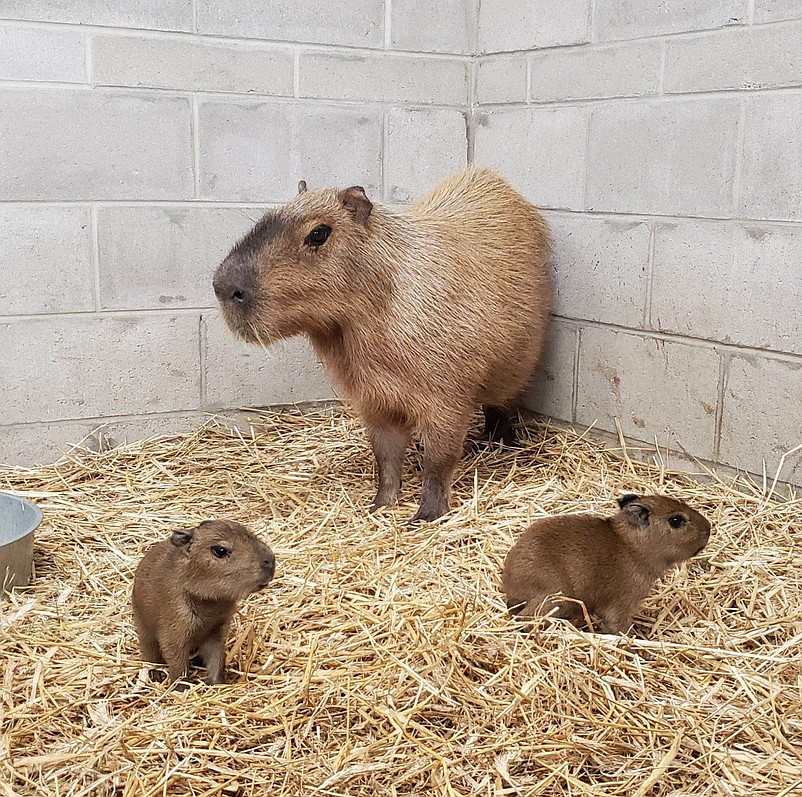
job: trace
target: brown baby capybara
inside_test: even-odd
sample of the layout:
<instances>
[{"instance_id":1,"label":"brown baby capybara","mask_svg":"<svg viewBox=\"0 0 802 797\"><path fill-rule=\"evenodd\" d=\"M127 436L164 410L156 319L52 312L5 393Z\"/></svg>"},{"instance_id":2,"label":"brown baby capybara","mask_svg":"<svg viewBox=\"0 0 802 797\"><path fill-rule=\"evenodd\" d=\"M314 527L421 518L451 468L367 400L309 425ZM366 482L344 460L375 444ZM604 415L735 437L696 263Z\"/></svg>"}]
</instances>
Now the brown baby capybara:
<instances>
[{"instance_id":1,"label":"brown baby capybara","mask_svg":"<svg viewBox=\"0 0 802 797\"><path fill-rule=\"evenodd\" d=\"M414 431L423 443L423 483L420 507L413 520L434 520L448 511L452 477L476 405L483 405L489 438L511 444L514 440L510 416L541 355L547 331L552 295L549 273L549 238L547 225L539 211L493 171L472 166L442 181L429 195L408 209L395 209L372 203L361 187L308 191L302 181L298 195L284 206L266 214L234 248L215 273L213 285L228 325L244 340L265 345L296 334L305 334L347 396L354 402L366 426L378 468L378 490L372 508L394 504L400 487L403 455Z\"/></svg>"},{"instance_id":2,"label":"brown baby capybara","mask_svg":"<svg viewBox=\"0 0 802 797\"><path fill-rule=\"evenodd\" d=\"M672 567L698 554L708 542L711 525L703 516L680 501L657 495L643 496L627 495L618 500L620 511L608 519L584 514L573 514L540 519L525 530L506 557L502 578L502 587L512 612L526 618L547 614L554 609L552 616L580 622L584 613L576 601L582 601L589 612L600 619L602 630L612 634L626 631L632 623L634 612L656 582ZM548 600L558 594L575 601Z\"/></svg>"},{"instance_id":3,"label":"brown baby capybara","mask_svg":"<svg viewBox=\"0 0 802 797\"><path fill-rule=\"evenodd\" d=\"M206 680L211 685L225 682L225 642L229 625L238 601L268 584L274 575L275 558L269 547L239 523L222 520L203 521L196 528L172 532L171 538L154 544L147 550L136 571L133 589L133 614L143 659L149 662L167 664L170 682L182 678L186 673L191 656L196 652L200 654L207 671Z\"/></svg>"}]
</instances>

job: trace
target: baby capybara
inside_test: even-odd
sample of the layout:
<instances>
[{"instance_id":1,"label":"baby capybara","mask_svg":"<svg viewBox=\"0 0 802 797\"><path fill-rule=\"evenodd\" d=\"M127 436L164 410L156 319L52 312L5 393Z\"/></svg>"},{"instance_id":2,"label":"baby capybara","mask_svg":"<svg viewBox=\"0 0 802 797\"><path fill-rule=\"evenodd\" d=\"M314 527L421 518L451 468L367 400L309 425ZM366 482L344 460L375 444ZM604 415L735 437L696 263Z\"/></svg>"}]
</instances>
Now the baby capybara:
<instances>
[{"instance_id":1,"label":"baby capybara","mask_svg":"<svg viewBox=\"0 0 802 797\"><path fill-rule=\"evenodd\" d=\"M211 685L225 682L225 642L229 625L238 601L270 583L275 569L275 558L270 548L239 523L221 520L201 522L196 528L172 532L171 538L154 544L147 550L136 571L133 589L133 614L143 658L147 662L167 663L170 682L185 676L192 653L199 653L207 670L206 681Z\"/></svg>"},{"instance_id":2,"label":"baby capybara","mask_svg":"<svg viewBox=\"0 0 802 797\"><path fill-rule=\"evenodd\" d=\"M601 619L601 628L610 633L626 631L631 625L634 612L653 586L671 567L696 555L708 542L711 525L703 516L680 501L657 495L643 496L627 495L618 500L620 511L609 519L579 513L539 519L523 533L506 557L502 578L502 587L512 612L528 618L553 612L553 616L577 622L582 620L582 609L576 602L549 599L558 594L583 602L588 611Z\"/></svg>"},{"instance_id":3,"label":"baby capybara","mask_svg":"<svg viewBox=\"0 0 802 797\"><path fill-rule=\"evenodd\" d=\"M471 166L441 182L429 195L408 209L395 209L372 203L361 187L308 191L302 181L298 195L284 206L266 214L234 248L215 273L213 285L228 325L244 340L265 345L289 336L304 334L364 419L378 468L378 490L372 508L394 504L400 487L403 455L414 431L424 443L422 500L414 520L435 520L448 510L452 478L475 407L483 404L486 430L491 439L513 442L510 416L541 355L547 331L552 295L549 273L549 239L547 225L538 210L491 170Z\"/></svg>"}]
</instances>

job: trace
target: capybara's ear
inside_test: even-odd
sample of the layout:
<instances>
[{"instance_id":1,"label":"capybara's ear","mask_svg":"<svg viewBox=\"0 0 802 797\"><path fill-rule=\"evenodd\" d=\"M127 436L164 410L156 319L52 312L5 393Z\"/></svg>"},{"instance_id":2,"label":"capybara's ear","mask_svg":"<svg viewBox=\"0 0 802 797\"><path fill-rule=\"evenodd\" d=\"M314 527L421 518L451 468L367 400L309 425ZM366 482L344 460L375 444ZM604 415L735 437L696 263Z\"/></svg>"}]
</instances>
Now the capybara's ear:
<instances>
[{"instance_id":1,"label":"capybara's ear","mask_svg":"<svg viewBox=\"0 0 802 797\"><path fill-rule=\"evenodd\" d=\"M307 191L307 184L305 180L300 180L298 184L298 194L301 194Z\"/></svg>"},{"instance_id":2,"label":"capybara's ear","mask_svg":"<svg viewBox=\"0 0 802 797\"><path fill-rule=\"evenodd\" d=\"M630 523L642 531L649 527L650 510L646 507L636 501L632 501L625 504L622 510Z\"/></svg>"},{"instance_id":3,"label":"capybara's ear","mask_svg":"<svg viewBox=\"0 0 802 797\"><path fill-rule=\"evenodd\" d=\"M352 213L356 221L360 223L365 224L370 215L373 205L366 195L363 187L359 186L353 186L339 191L339 197L344 206Z\"/></svg>"},{"instance_id":4,"label":"capybara's ear","mask_svg":"<svg viewBox=\"0 0 802 797\"><path fill-rule=\"evenodd\" d=\"M188 530L179 530L174 532L171 536L171 543L178 548L184 548L187 553L193 540L193 529Z\"/></svg>"},{"instance_id":5,"label":"capybara's ear","mask_svg":"<svg viewBox=\"0 0 802 797\"><path fill-rule=\"evenodd\" d=\"M631 503L636 500L637 500L638 496L634 494L626 494L621 497L617 501L620 508L624 508L627 504Z\"/></svg>"}]
</instances>

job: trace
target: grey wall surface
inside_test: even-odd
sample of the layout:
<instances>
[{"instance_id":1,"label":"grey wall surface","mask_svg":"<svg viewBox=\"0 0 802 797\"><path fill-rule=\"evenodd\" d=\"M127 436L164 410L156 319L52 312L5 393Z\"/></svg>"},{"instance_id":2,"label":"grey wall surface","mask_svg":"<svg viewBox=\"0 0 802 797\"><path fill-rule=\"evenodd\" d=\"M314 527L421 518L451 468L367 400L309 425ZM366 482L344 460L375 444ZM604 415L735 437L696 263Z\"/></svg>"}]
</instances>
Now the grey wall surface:
<instances>
[{"instance_id":1,"label":"grey wall surface","mask_svg":"<svg viewBox=\"0 0 802 797\"><path fill-rule=\"evenodd\" d=\"M797 0L691 0L669 4L638 0L566 0L559 8L532 0L330 0L324 5L306 0L123 0L114 4L83 0L0 1L0 461L25 462L47 459L103 422L114 439L190 427L208 410L328 398L332 388L310 351L297 339L266 352L235 342L216 314L209 276L232 243L265 208L290 198L300 177L312 185L360 183L374 198L406 203L470 159L495 166L543 209L554 228L557 300L554 336L545 366L530 396L530 407L560 419L613 432L616 417L627 437L660 443L708 461L773 472L783 452L802 442L802 7ZM802 484L802 455L787 459L781 477Z\"/></svg>"},{"instance_id":2,"label":"grey wall surface","mask_svg":"<svg viewBox=\"0 0 802 797\"><path fill-rule=\"evenodd\" d=\"M515 0L482 0L478 26L474 158L496 166L545 209L554 230L557 297L555 333L543 376L530 395L530 407L551 416L613 432L618 417L624 435L637 440L658 442L695 457L774 475L784 452L802 443L802 4L796 0L740 0L658 3L648 0L572 0L563 4L559 23L553 23L544 4ZM786 459L780 478L802 485L802 451Z\"/></svg>"},{"instance_id":3,"label":"grey wall surface","mask_svg":"<svg viewBox=\"0 0 802 797\"><path fill-rule=\"evenodd\" d=\"M466 163L469 69L469 4L453 0L433 8L407 0L328 0L324 5L306 0L121 0L111 3L88 0L0 0L0 462L28 463L50 459L104 422L111 441L189 427L209 410L329 398L332 386L308 348L296 339L266 352L236 342L218 318L210 280L215 266L266 207L291 198L301 177L312 186L362 184L375 200L407 201Z\"/></svg>"}]
</instances>

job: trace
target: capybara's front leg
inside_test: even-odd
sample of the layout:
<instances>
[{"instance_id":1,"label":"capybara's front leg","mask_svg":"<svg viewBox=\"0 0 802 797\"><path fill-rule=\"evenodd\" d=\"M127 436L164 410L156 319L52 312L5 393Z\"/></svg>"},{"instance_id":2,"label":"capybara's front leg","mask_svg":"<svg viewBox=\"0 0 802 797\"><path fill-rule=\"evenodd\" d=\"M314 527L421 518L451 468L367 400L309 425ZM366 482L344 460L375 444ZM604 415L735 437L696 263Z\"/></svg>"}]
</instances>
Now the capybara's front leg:
<instances>
[{"instance_id":1,"label":"capybara's front leg","mask_svg":"<svg viewBox=\"0 0 802 797\"><path fill-rule=\"evenodd\" d=\"M225 640L227 633L227 626L222 626L214 631L200 646L200 654L203 659L206 669L206 683L212 685L225 683L226 678L225 667Z\"/></svg>"},{"instance_id":2,"label":"capybara's front leg","mask_svg":"<svg viewBox=\"0 0 802 797\"><path fill-rule=\"evenodd\" d=\"M135 619L142 661L152 663L164 663L165 660L163 656L157 639L151 629L147 628Z\"/></svg>"},{"instance_id":3,"label":"capybara's front leg","mask_svg":"<svg viewBox=\"0 0 802 797\"><path fill-rule=\"evenodd\" d=\"M187 673L188 665L191 652L183 641L167 640L162 646L162 650L168 669L168 678L170 682L174 682L184 678Z\"/></svg>"},{"instance_id":4,"label":"capybara's front leg","mask_svg":"<svg viewBox=\"0 0 802 797\"><path fill-rule=\"evenodd\" d=\"M378 477L378 490L370 511L376 511L379 507L392 505L396 502L401 483L401 477L404 453L409 442L410 436L409 431L393 426L374 426L369 428L369 437L377 465Z\"/></svg>"},{"instance_id":5,"label":"capybara's front leg","mask_svg":"<svg viewBox=\"0 0 802 797\"><path fill-rule=\"evenodd\" d=\"M449 510L449 501L453 472L462 452L462 448L468 425L466 420L446 430L424 428L421 435L424 448L422 489L420 507L411 522L437 520Z\"/></svg>"}]
</instances>

